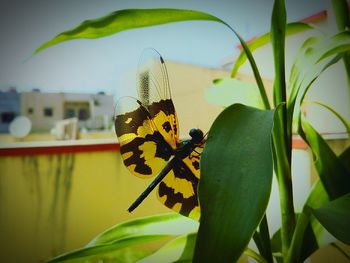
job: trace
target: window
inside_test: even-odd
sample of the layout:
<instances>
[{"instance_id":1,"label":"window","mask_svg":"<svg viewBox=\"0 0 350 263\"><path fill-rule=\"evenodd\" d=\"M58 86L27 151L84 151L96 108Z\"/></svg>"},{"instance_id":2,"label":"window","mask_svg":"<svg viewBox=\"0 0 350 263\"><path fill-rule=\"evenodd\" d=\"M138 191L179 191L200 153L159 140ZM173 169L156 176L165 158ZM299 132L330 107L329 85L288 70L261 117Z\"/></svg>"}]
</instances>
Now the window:
<instances>
[{"instance_id":1,"label":"window","mask_svg":"<svg viewBox=\"0 0 350 263\"><path fill-rule=\"evenodd\" d=\"M49 117L53 116L53 109L48 107L46 108L44 108L44 116Z\"/></svg>"},{"instance_id":2,"label":"window","mask_svg":"<svg viewBox=\"0 0 350 263\"><path fill-rule=\"evenodd\" d=\"M80 108L79 111L78 116L79 120L87 120L89 118L89 114L88 109L84 108Z\"/></svg>"},{"instance_id":3,"label":"window","mask_svg":"<svg viewBox=\"0 0 350 263\"><path fill-rule=\"evenodd\" d=\"M67 118L71 118L76 117L75 111L76 110L72 108L68 108L66 109L65 110L65 116L64 116L67 120Z\"/></svg>"},{"instance_id":4,"label":"window","mask_svg":"<svg viewBox=\"0 0 350 263\"><path fill-rule=\"evenodd\" d=\"M1 122L4 123L10 123L15 117L15 113L13 112L5 112L1 113Z\"/></svg>"},{"instance_id":5,"label":"window","mask_svg":"<svg viewBox=\"0 0 350 263\"><path fill-rule=\"evenodd\" d=\"M27 110L28 115L29 114L33 114L34 113L34 109L31 107L30 106Z\"/></svg>"},{"instance_id":6,"label":"window","mask_svg":"<svg viewBox=\"0 0 350 263\"><path fill-rule=\"evenodd\" d=\"M70 102L65 102L64 109L64 119L77 117L80 121L85 121L89 119L90 117L90 103L86 101L74 102L72 102L68 101Z\"/></svg>"}]
</instances>

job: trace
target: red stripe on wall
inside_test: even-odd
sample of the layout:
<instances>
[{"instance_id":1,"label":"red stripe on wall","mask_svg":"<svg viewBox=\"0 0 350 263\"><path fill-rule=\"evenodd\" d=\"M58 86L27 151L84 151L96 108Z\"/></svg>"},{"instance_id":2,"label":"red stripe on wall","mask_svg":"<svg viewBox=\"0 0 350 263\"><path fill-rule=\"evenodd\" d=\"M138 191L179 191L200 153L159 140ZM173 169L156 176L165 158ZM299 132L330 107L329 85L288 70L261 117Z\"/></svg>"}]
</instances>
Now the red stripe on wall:
<instances>
[{"instance_id":1,"label":"red stripe on wall","mask_svg":"<svg viewBox=\"0 0 350 263\"><path fill-rule=\"evenodd\" d=\"M62 154L73 153L90 152L113 151L119 151L120 147L120 143L104 143L102 144L75 145L41 146L26 147L4 148L0 148L0 156L13 156L34 155L39 155ZM298 138L293 138L293 149L307 149L307 145L302 139Z\"/></svg>"},{"instance_id":2,"label":"red stripe on wall","mask_svg":"<svg viewBox=\"0 0 350 263\"><path fill-rule=\"evenodd\" d=\"M317 13L307 17L301 20L301 22L308 23L315 23L325 20L327 17L327 12L328 11L325 10L321 11Z\"/></svg>"},{"instance_id":3,"label":"red stripe on wall","mask_svg":"<svg viewBox=\"0 0 350 263\"><path fill-rule=\"evenodd\" d=\"M309 147L308 146L301 138L293 138L292 143L292 148L295 149L300 149L305 150Z\"/></svg>"}]
</instances>

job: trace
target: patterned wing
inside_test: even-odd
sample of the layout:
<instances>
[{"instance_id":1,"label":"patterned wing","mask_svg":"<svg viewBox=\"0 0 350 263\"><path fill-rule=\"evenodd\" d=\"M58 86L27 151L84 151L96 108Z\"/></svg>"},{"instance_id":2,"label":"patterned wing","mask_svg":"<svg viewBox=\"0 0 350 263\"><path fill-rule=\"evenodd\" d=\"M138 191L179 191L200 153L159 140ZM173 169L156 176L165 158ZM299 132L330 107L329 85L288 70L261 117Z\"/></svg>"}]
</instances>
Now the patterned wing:
<instances>
[{"instance_id":1,"label":"patterned wing","mask_svg":"<svg viewBox=\"0 0 350 263\"><path fill-rule=\"evenodd\" d=\"M174 106L172 101L167 71L165 63L162 57L156 50L150 48L145 50L144 51L139 61L138 74L138 92L139 98L142 103L148 110L150 112L151 118L157 127L158 130L172 148L175 149L179 139L179 131L178 122Z\"/></svg>"},{"instance_id":2,"label":"patterned wing","mask_svg":"<svg viewBox=\"0 0 350 263\"><path fill-rule=\"evenodd\" d=\"M163 168L174 153L173 149L164 139L162 135L158 130L148 110L144 107L140 101L130 97L122 97L117 102L115 110L115 129L120 145L120 150L125 166L135 175L142 178L148 178L157 175Z\"/></svg>"},{"instance_id":3,"label":"patterned wing","mask_svg":"<svg viewBox=\"0 0 350 263\"><path fill-rule=\"evenodd\" d=\"M199 167L200 155L203 149L203 145L197 147L190 155L181 160L177 159L171 171L166 176L159 185L158 190L158 198L164 205L185 216L198 220L200 216L200 209L198 201L197 190L198 183L200 176L200 171Z\"/></svg>"}]
</instances>

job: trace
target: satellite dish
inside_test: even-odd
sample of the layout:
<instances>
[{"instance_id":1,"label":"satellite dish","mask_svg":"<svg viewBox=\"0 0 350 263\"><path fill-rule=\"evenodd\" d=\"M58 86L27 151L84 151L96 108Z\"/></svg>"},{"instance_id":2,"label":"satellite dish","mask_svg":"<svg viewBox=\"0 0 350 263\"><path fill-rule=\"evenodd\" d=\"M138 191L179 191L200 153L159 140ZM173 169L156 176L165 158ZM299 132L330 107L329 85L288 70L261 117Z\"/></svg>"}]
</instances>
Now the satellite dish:
<instances>
[{"instance_id":1,"label":"satellite dish","mask_svg":"<svg viewBox=\"0 0 350 263\"><path fill-rule=\"evenodd\" d=\"M26 137L29 133L31 129L32 125L30 119L24 116L18 116L10 123L9 127L9 131L11 135L17 138L22 138Z\"/></svg>"}]
</instances>

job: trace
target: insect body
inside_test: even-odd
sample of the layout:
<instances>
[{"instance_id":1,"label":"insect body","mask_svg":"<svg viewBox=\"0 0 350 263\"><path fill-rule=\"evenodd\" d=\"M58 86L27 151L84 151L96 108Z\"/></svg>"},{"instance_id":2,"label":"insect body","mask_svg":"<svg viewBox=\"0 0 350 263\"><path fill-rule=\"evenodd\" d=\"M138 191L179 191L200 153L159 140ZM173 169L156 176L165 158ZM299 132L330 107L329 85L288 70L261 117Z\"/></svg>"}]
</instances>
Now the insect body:
<instances>
[{"instance_id":1,"label":"insect body","mask_svg":"<svg viewBox=\"0 0 350 263\"><path fill-rule=\"evenodd\" d=\"M158 52L153 49L147 49L141 58L138 74L138 90L139 100L131 97L122 97L116 104L115 128L120 144L120 150L125 166L136 176L143 178L156 177L153 181L128 209L130 213L145 199L158 184L158 199L166 206L186 216L193 218L199 218L200 211L197 196L197 187L200 174L199 165L199 159L204 145L203 132L198 129L191 129L190 134L191 140L179 141L179 126L174 106L171 97L166 67L164 61Z\"/></svg>"}]
</instances>

